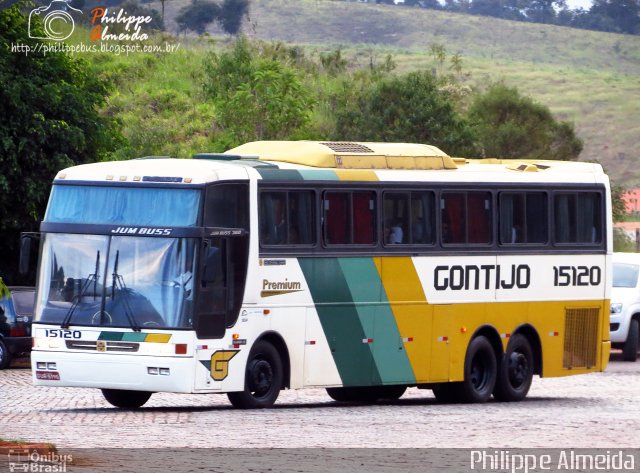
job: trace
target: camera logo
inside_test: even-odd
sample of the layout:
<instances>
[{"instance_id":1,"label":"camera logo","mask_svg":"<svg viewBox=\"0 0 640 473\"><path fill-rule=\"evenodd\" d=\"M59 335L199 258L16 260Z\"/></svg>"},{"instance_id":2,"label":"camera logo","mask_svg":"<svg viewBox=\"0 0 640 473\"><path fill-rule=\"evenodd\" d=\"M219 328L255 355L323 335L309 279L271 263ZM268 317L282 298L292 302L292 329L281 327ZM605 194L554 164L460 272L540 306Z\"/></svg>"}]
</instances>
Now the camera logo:
<instances>
[{"instance_id":1,"label":"camera logo","mask_svg":"<svg viewBox=\"0 0 640 473\"><path fill-rule=\"evenodd\" d=\"M75 23L72 15L82 14L82 11L71 6L67 0L52 0L48 6L42 6L34 9L30 12L28 26L29 29L28 34L30 38L61 41L70 37L73 32L75 27ZM33 23L36 17L42 18L44 29L44 36L40 36L40 32L35 30Z\"/></svg>"}]
</instances>

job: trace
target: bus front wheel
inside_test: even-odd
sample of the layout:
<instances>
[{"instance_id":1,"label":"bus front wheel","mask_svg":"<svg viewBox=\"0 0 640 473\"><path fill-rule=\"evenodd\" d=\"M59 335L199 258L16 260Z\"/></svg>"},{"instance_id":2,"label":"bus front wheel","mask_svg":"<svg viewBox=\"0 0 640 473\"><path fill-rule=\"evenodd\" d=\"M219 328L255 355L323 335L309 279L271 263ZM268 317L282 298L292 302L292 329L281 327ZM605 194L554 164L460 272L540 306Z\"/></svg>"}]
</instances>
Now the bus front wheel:
<instances>
[{"instance_id":1,"label":"bus front wheel","mask_svg":"<svg viewBox=\"0 0 640 473\"><path fill-rule=\"evenodd\" d=\"M510 338L506 351L498 368L498 375L494 392L494 398L500 401L519 401L525 398L531 386L533 375L533 354L530 343L526 337L520 334L516 334Z\"/></svg>"},{"instance_id":2,"label":"bus front wheel","mask_svg":"<svg viewBox=\"0 0 640 473\"><path fill-rule=\"evenodd\" d=\"M140 407L148 401L152 394L151 392L141 391L122 390L112 389L101 389L102 393L105 399L112 405L119 408L131 409L135 409Z\"/></svg>"},{"instance_id":3,"label":"bus front wheel","mask_svg":"<svg viewBox=\"0 0 640 473\"><path fill-rule=\"evenodd\" d=\"M258 341L251 350L245 372L245 387L243 391L227 393L229 400L234 407L242 409L250 409L271 407L276 401L283 383L283 365L279 354L273 345L265 341Z\"/></svg>"}]
</instances>

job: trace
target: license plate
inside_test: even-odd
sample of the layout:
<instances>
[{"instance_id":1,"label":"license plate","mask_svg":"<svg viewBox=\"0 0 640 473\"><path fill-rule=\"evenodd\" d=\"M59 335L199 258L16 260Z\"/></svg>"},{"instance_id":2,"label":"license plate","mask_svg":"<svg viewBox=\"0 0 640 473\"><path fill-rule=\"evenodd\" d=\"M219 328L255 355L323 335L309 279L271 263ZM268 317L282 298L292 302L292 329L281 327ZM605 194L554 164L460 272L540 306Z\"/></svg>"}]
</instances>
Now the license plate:
<instances>
[{"instance_id":1,"label":"license plate","mask_svg":"<svg viewBox=\"0 0 640 473\"><path fill-rule=\"evenodd\" d=\"M60 376L58 372L46 371L36 371L36 377L37 379L46 380L60 380Z\"/></svg>"}]
</instances>

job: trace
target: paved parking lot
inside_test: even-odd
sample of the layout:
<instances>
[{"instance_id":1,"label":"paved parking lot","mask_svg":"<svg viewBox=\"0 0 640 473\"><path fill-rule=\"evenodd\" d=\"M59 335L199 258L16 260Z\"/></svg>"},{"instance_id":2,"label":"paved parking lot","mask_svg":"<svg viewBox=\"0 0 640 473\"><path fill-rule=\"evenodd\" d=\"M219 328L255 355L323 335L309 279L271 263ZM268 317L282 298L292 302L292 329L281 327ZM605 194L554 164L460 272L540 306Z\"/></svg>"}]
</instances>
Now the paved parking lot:
<instances>
[{"instance_id":1,"label":"paved parking lot","mask_svg":"<svg viewBox=\"0 0 640 473\"><path fill-rule=\"evenodd\" d=\"M530 394L524 402L514 404L491 402L484 405L438 405L429 390L410 389L398 402L374 405L350 405L333 402L321 388L282 392L276 406L270 410L244 411L232 409L224 395L190 395L158 393L139 411L121 411L108 405L98 390L86 389L33 387L27 367L0 371L0 437L53 443L62 448L147 447L235 448L250 447L324 447L395 447L514 448L537 447L582 448L630 448L640 446L640 363L625 363L616 353L606 372L566 378L535 379Z\"/></svg>"}]
</instances>

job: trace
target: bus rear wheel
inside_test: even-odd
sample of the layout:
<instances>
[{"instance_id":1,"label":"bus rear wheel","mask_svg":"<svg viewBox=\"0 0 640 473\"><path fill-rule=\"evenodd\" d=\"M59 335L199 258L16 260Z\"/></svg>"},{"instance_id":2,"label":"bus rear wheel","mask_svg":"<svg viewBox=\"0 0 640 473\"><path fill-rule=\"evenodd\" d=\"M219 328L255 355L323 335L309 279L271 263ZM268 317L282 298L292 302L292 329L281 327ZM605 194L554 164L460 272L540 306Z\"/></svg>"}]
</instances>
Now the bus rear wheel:
<instances>
[{"instance_id":1,"label":"bus rear wheel","mask_svg":"<svg viewBox=\"0 0 640 473\"><path fill-rule=\"evenodd\" d=\"M510 338L507 349L499 366L496 384L493 394L495 399L508 402L519 401L525 398L531 386L533 375L533 354L530 343L526 337L520 334L516 334Z\"/></svg>"},{"instance_id":2,"label":"bus rear wheel","mask_svg":"<svg viewBox=\"0 0 640 473\"><path fill-rule=\"evenodd\" d=\"M152 394L151 392L141 391L122 390L112 389L101 389L102 393L105 399L112 405L119 408L131 409L135 409L140 407L148 401Z\"/></svg>"},{"instance_id":3,"label":"bus rear wheel","mask_svg":"<svg viewBox=\"0 0 640 473\"><path fill-rule=\"evenodd\" d=\"M250 409L271 407L277 399L283 383L283 365L279 354L273 345L265 341L258 341L251 350L245 372L245 387L243 391L227 393L227 397L234 407L242 409Z\"/></svg>"}]
</instances>

